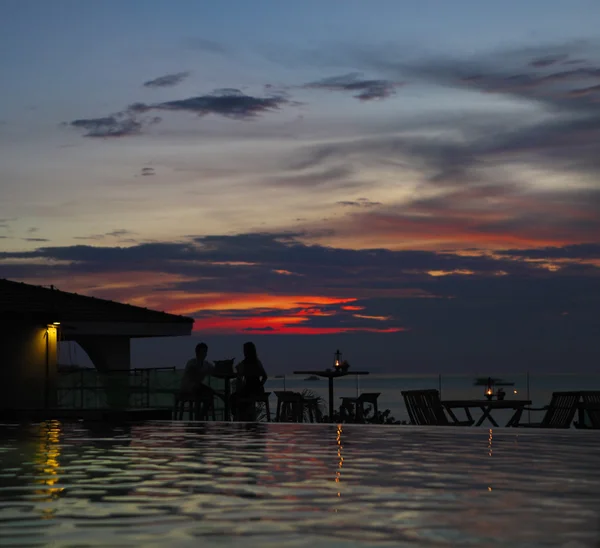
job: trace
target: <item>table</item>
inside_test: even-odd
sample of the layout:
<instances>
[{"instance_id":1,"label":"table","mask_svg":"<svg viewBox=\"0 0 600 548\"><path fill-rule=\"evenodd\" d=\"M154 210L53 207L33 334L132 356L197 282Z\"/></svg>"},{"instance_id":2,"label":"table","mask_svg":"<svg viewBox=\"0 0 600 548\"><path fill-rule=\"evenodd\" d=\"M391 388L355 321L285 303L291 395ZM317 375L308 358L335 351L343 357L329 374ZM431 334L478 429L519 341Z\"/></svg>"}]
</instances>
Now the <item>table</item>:
<instances>
[{"instance_id":1,"label":"table","mask_svg":"<svg viewBox=\"0 0 600 548\"><path fill-rule=\"evenodd\" d=\"M360 371L322 370L303 370L301 371L294 371L293 374L313 375L329 379L328 380L329 386L329 418L330 422L333 422L334 405L333 379L349 375L367 375L370 373L366 371Z\"/></svg>"},{"instance_id":2,"label":"table","mask_svg":"<svg viewBox=\"0 0 600 548\"><path fill-rule=\"evenodd\" d=\"M482 410L483 414L475 426L481 426L486 419L494 426L498 427L497 423L491 415L491 410L510 409L516 410L506 425L508 427L517 425L524 408L532 404L531 400L516 400L512 399L496 400L478 399L480 400L445 400L441 402L453 420L458 421L452 410L458 408L463 408L469 420L473 420L470 410L472 408L478 408Z\"/></svg>"},{"instance_id":3,"label":"table","mask_svg":"<svg viewBox=\"0 0 600 548\"><path fill-rule=\"evenodd\" d=\"M224 421L230 421L230 413L231 379L237 378L237 373L217 373L213 372L210 376L224 380L224 392L223 396L224 400Z\"/></svg>"}]
</instances>

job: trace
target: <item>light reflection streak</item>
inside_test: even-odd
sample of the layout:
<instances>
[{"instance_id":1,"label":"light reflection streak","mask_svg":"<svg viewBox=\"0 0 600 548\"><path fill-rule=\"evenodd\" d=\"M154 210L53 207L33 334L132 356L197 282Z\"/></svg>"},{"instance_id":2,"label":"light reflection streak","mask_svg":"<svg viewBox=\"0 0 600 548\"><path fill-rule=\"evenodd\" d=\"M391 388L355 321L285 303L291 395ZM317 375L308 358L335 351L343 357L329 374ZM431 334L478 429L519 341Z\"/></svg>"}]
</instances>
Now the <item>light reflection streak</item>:
<instances>
[{"instance_id":1,"label":"light reflection streak","mask_svg":"<svg viewBox=\"0 0 600 548\"><path fill-rule=\"evenodd\" d=\"M64 488L54 486L60 481L60 465L59 461L60 453L60 438L61 430L59 421L50 421L39 424L39 432L40 444L34 459L35 466L40 474L40 478L35 481L43 487L35 490L35 495L42 495L41 501L50 501L56 499L64 490ZM50 519L54 517L54 509L45 509L41 519Z\"/></svg>"},{"instance_id":2,"label":"light reflection streak","mask_svg":"<svg viewBox=\"0 0 600 548\"><path fill-rule=\"evenodd\" d=\"M344 459L342 455L342 450L343 446L341 440L342 428L342 424L338 424L337 427L336 437L336 441L338 448L337 452L338 460L338 469L336 472L335 482L338 484L338 489L339 489L339 484L341 480L341 469L343 465L343 461ZM338 490L337 495L339 497L341 497L341 492Z\"/></svg>"},{"instance_id":3,"label":"light reflection streak","mask_svg":"<svg viewBox=\"0 0 600 548\"><path fill-rule=\"evenodd\" d=\"M493 432L492 428L489 429L488 444L488 456L491 457L493 453L492 445L493 437ZM492 491L492 486L488 486L488 491Z\"/></svg>"}]
</instances>

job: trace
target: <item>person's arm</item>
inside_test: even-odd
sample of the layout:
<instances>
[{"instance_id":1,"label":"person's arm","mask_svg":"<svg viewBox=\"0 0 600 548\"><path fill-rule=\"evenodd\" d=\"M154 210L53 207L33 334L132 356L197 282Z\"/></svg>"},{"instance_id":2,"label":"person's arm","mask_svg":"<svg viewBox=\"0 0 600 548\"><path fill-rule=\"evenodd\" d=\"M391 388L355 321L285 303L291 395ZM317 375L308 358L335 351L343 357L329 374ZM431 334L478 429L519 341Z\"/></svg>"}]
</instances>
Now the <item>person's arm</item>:
<instances>
[{"instance_id":1,"label":"person's arm","mask_svg":"<svg viewBox=\"0 0 600 548\"><path fill-rule=\"evenodd\" d=\"M268 378L268 376L265 369L264 368L263 364L259 360L260 377L260 381L263 386L266 382Z\"/></svg>"}]
</instances>

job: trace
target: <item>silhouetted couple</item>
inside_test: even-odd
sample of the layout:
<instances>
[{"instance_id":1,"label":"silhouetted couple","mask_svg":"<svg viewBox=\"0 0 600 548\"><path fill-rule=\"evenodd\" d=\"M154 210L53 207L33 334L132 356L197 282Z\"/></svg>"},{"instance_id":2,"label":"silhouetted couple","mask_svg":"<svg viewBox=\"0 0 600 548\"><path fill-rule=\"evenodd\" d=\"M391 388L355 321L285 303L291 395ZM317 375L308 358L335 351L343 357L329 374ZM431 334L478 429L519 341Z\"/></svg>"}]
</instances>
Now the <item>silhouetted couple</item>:
<instances>
[{"instance_id":1,"label":"silhouetted couple","mask_svg":"<svg viewBox=\"0 0 600 548\"><path fill-rule=\"evenodd\" d=\"M255 420L254 413L255 403L252 399L264 393L264 385L268 377L264 368L258 357L255 345L251 342L246 342L243 347L244 358L236 367L237 376L236 391L231 396L230 402L233 415L236 420ZM213 364L207 360L208 346L204 343L199 343L196 347L196 356L187 362L182 380L181 391L183 395L201 402L212 401L215 395L223 399L223 395L215 391L204 383L205 378L214 372L215 368Z\"/></svg>"}]
</instances>

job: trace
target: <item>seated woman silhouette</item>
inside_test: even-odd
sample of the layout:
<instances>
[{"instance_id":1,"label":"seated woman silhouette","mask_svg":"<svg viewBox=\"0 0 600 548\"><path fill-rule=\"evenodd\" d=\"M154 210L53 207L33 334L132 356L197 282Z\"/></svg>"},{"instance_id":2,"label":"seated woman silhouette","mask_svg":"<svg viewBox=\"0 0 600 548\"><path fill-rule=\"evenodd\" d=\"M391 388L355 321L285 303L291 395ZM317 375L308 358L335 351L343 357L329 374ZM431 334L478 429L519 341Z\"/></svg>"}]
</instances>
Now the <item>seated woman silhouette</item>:
<instances>
[{"instance_id":1,"label":"seated woman silhouette","mask_svg":"<svg viewBox=\"0 0 600 548\"><path fill-rule=\"evenodd\" d=\"M237 387L236 392L232 394L231 403L232 411L236 420L240 420L251 421L255 420L254 411L255 405L251 398L264 394L264 385L268 377L266 372L261 362L258 358L255 345L251 342L246 342L243 346L244 359L237 366Z\"/></svg>"}]
</instances>

